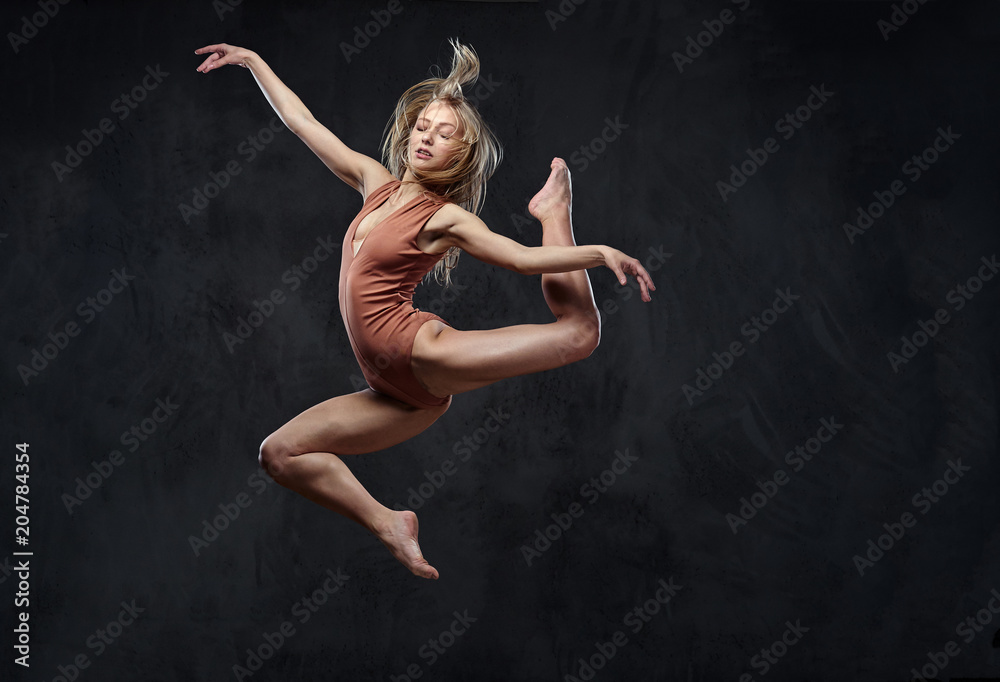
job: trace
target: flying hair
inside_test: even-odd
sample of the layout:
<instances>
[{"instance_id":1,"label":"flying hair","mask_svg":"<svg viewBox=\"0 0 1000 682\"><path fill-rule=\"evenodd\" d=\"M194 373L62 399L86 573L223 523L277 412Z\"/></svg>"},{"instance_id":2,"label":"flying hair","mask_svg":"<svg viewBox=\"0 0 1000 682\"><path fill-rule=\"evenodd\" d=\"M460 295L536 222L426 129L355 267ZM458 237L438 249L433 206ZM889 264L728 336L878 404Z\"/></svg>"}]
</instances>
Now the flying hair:
<instances>
[{"instance_id":1,"label":"flying hair","mask_svg":"<svg viewBox=\"0 0 1000 682\"><path fill-rule=\"evenodd\" d=\"M502 146L474 105L465 98L462 87L475 84L480 72L480 61L474 49L453 38L448 41L452 48L451 68L447 76L442 77L440 68L432 66L431 77L409 88L401 97L386 127L382 147L383 163L396 178L401 181L406 170L410 170L416 181L439 198L456 204L477 215L485 199L487 183L502 159ZM436 171L423 171L409 165L409 137L421 112L432 102L441 102L452 108L459 122L462 134L452 165ZM432 270L435 281L450 285L450 270L455 267L461 250L452 246Z\"/></svg>"}]
</instances>

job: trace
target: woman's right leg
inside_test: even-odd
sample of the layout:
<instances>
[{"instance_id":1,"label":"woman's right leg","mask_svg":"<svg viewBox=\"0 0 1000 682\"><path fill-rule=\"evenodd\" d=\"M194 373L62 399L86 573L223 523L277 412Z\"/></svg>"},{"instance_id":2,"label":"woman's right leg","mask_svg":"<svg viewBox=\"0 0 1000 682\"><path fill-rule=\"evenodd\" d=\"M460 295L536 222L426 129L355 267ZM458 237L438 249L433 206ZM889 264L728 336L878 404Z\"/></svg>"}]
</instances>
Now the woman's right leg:
<instances>
[{"instance_id":1,"label":"woman's right leg","mask_svg":"<svg viewBox=\"0 0 1000 682\"><path fill-rule=\"evenodd\" d=\"M417 540L418 528L416 515L409 511L392 511L373 498L338 456L366 453L388 448L421 433L446 411L450 403L431 409L418 409L366 388L359 392L330 399L301 413L265 439L260 448L260 463L276 482L333 511L345 516L366 528L382 541L397 559L416 575L436 579L439 573L422 557Z\"/></svg>"}]
</instances>

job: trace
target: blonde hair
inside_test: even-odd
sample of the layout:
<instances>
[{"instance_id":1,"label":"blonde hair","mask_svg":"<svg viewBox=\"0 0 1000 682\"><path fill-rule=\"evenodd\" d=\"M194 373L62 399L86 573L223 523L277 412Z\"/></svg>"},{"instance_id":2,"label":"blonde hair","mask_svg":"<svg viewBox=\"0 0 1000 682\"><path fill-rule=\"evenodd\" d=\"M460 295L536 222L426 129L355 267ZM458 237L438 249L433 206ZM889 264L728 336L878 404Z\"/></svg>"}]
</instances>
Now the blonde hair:
<instances>
[{"instance_id":1,"label":"blonde hair","mask_svg":"<svg viewBox=\"0 0 1000 682\"><path fill-rule=\"evenodd\" d=\"M384 164L395 177L401 181L406 170L410 170L416 181L442 199L456 204L474 214L479 212L485 198L487 181L494 173L502 158L502 147L475 107L464 97L462 86L474 83L479 76L480 62L474 50L453 38L449 40L453 52L450 72L447 77L441 77L438 67L431 68L432 77L409 88L401 97L386 127L382 150ZM428 172L409 166L409 137L421 112L433 102L441 102L452 108L459 122L462 132L452 166L441 170ZM456 265L461 250L452 246L435 265L433 274L436 281L450 284L450 271Z\"/></svg>"}]
</instances>

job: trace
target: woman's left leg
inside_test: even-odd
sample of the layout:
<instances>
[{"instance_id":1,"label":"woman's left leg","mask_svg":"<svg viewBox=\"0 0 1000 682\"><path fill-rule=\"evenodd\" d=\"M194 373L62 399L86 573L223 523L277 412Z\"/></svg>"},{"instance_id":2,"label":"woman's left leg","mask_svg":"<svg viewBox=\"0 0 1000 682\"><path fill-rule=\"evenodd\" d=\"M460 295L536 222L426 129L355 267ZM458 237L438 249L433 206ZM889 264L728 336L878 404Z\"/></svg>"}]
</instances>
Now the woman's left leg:
<instances>
[{"instance_id":1,"label":"woman's left leg","mask_svg":"<svg viewBox=\"0 0 1000 682\"><path fill-rule=\"evenodd\" d=\"M417 540L418 523L413 511L396 512L387 508L372 497L338 455L362 454L391 447L422 432L446 411L451 402L432 409L418 409L366 388L358 392L330 399L304 411L266 438L260 448L259 462L275 481L314 502L346 517L365 527L383 542L397 559L417 576L437 579L438 573L422 556Z\"/></svg>"},{"instance_id":2,"label":"woman's left leg","mask_svg":"<svg viewBox=\"0 0 1000 682\"><path fill-rule=\"evenodd\" d=\"M524 324L489 330L459 331L437 321L424 322L415 337L411 357L411 367L416 378L432 395L440 396L457 394L485 386L502 379L556 368L587 358L600 342L600 318L586 269L570 272L541 275L543 295L557 321L546 324ZM550 175L542 190L529 202L529 211L542 222L542 245L576 246L571 217L572 196L570 174L564 160L557 158L552 161Z\"/></svg>"}]
</instances>

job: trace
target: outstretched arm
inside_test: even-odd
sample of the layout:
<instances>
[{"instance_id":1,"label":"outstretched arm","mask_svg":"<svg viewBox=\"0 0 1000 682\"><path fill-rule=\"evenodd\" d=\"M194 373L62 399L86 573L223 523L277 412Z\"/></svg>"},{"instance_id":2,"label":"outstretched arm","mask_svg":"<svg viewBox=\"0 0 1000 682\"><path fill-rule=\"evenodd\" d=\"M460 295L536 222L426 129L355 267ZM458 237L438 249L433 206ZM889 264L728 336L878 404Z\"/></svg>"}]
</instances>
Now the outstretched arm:
<instances>
[{"instance_id":1,"label":"outstretched arm","mask_svg":"<svg viewBox=\"0 0 1000 682\"><path fill-rule=\"evenodd\" d=\"M614 272L620 284L626 284L628 275L634 276L640 287L642 300L647 302L651 300L649 292L656 288L647 272L638 260L606 245L548 246L529 247L490 230L483 221L476 216L456 206L448 206L438 212L446 224L444 228L444 243L460 248L479 260L523 274L538 274L567 272L605 266Z\"/></svg>"},{"instance_id":2,"label":"outstretched arm","mask_svg":"<svg viewBox=\"0 0 1000 682\"><path fill-rule=\"evenodd\" d=\"M253 51L225 44L215 44L196 49L195 54L208 54L207 59L196 69L204 74L225 65L235 64L249 69L267 99L286 127L294 133L342 180L366 196L369 192L393 178L390 173L376 160L352 150L328 129L317 121L298 97L277 76L260 56Z\"/></svg>"}]
</instances>

